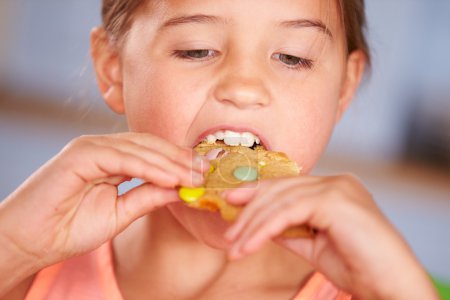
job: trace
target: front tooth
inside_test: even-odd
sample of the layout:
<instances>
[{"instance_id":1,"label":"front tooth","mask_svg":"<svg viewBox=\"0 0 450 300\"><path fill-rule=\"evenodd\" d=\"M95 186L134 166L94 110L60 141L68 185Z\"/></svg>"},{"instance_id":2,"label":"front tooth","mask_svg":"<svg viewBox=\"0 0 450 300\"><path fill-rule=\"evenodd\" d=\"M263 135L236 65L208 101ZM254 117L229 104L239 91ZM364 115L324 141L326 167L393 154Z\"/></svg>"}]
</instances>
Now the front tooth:
<instances>
[{"instance_id":1,"label":"front tooth","mask_svg":"<svg viewBox=\"0 0 450 300\"><path fill-rule=\"evenodd\" d=\"M213 135L211 134L207 136L206 139L207 143L210 144L214 144L216 141L216 137Z\"/></svg>"},{"instance_id":2,"label":"front tooth","mask_svg":"<svg viewBox=\"0 0 450 300\"><path fill-rule=\"evenodd\" d=\"M260 144L260 139L257 137L255 137L255 140L256 144Z\"/></svg>"},{"instance_id":3,"label":"front tooth","mask_svg":"<svg viewBox=\"0 0 450 300\"><path fill-rule=\"evenodd\" d=\"M242 134L227 130L224 134L224 140L225 144L232 146L236 146L240 145L241 139L241 135Z\"/></svg>"},{"instance_id":4,"label":"front tooth","mask_svg":"<svg viewBox=\"0 0 450 300\"><path fill-rule=\"evenodd\" d=\"M219 131L214 134L217 140L224 140L225 134L223 131Z\"/></svg>"},{"instance_id":5,"label":"front tooth","mask_svg":"<svg viewBox=\"0 0 450 300\"><path fill-rule=\"evenodd\" d=\"M246 132L245 132L241 134L241 145L247 147L252 147L255 141L255 137L252 133Z\"/></svg>"}]
</instances>

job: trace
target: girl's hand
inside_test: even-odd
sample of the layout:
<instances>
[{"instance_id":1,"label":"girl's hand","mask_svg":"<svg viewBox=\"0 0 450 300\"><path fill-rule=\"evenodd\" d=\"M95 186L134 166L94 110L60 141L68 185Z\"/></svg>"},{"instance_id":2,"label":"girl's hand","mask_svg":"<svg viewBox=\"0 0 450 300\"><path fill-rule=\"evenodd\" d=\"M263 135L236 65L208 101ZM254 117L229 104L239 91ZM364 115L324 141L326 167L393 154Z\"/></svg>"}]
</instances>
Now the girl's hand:
<instances>
[{"instance_id":1,"label":"girl's hand","mask_svg":"<svg viewBox=\"0 0 450 300\"><path fill-rule=\"evenodd\" d=\"M438 299L429 279L404 240L378 209L367 190L353 176L344 175L335 177L316 177L308 176L264 181L251 188L240 188L228 192L224 195L229 202L236 205L246 205L238 219L226 233L226 237L232 244L229 254L231 259L237 259L261 249L264 243L272 239L309 261L317 270L325 275L335 284L360 299ZM317 230L317 236L312 239L283 239L278 237L283 231L292 226L305 224Z\"/></svg>"},{"instance_id":2,"label":"girl's hand","mask_svg":"<svg viewBox=\"0 0 450 300\"><path fill-rule=\"evenodd\" d=\"M62 260L91 251L119 233L135 220L157 208L179 200L174 187L178 185L194 186L202 183L201 166L200 158L193 159L194 152L190 149L178 147L158 137L148 134L127 133L105 136L86 136L75 139L56 156L35 173L0 205L0 239L2 246L14 252L11 256L14 261L24 261L34 264L35 271ZM122 195L118 195L118 185L132 178L138 178L147 182Z\"/></svg>"}]
</instances>

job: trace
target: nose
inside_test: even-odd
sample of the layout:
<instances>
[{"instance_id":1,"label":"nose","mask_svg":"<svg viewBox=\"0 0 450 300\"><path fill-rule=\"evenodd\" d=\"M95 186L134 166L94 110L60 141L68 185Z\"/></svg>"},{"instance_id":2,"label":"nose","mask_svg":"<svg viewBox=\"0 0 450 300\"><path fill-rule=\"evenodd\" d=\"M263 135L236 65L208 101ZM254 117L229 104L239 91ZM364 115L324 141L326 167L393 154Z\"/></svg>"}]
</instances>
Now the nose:
<instances>
[{"instance_id":1,"label":"nose","mask_svg":"<svg viewBox=\"0 0 450 300\"><path fill-rule=\"evenodd\" d=\"M255 62L235 59L223 63L222 71L219 78L220 78L214 92L215 99L223 104L234 106L240 109L259 108L266 106L270 103L271 99L270 93L264 81L263 71L258 66L258 62Z\"/></svg>"}]
</instances>

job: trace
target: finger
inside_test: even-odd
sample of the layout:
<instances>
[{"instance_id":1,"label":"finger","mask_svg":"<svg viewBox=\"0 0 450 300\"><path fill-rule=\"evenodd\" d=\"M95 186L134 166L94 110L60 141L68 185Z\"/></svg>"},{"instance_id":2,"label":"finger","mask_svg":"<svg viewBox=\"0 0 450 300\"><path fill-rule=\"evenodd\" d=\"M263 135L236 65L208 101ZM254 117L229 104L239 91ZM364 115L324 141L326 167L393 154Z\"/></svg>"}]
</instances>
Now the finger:
<instances>
[{"instance_id":1,"label":"finger","mask_svg":"<svg viewBox=\"0 0 450 300\"><path fill-rule=\"evenodd\" d=\"M165 187L173 187L179 184L179 178L175 175L161 169L157 166L153 165L134 155L122 152L113 148L95 146L83 148L79 151L77 159L69 160L73 165L68 168L81 181L83 185L88 182L91 183L101 179L107 178L113 176L125 176L133 178L139 178L159 185Z\"/></svg>"},{"instance_id":2,"label":"finger","mask_svg":"<svg viewBox=\"0 0 450 300\"><path fill-rule=\"evenodd\" d=\"M243 233L242 239L238 241L237 248L244 253L251 253L260 247L264 242L277 236L282 233L285 229L295 225L308 224L309 220L311 217L311 211L308 207L308 201L290 201L288 204L276 210L264 221L258 220L253 224L249 226L248 232Z\"/></svg>"},{"instance_id":3,"label":"finger","mask_svg":"<svg viewBox=\"0 0 450 300\"><path fill-rule=\"evenodd\" d=\"M233 252L241 252L243 247L248 243L250 239L254 238L256 232L263 230L260 228L266 228L267 223L276 218L285 211L291 211L293 207L304 205L307 205L301 202L314 201L310 199L316 199L317 195L321 190L316 183L307 187L296 185L279 190L274 194L265 194L261 196L273 198L270 201L264 200L267 204L263 207L253 213L246 223L242 226L242 230L238 233L233 246ZM300 219L295 221L282 224L286 227L273 231L276 229L270 226L266 236L261 237L262 240L258 240L257 243L256 248L260 247L264 241L279 235L289 228L307 223L301 219ZM255 249L251 249L253 252Z\"/></svg>"},{"instance_id":4,"label":"finger","mask_svg":"<svg viewBox=\"0 0 450 300\"><path fill-rule=\"evenodd\" d=\"M257 226L260 226L268 220L276 217L278 213L284 209L289 209L289 207L295 199L294 200L284 201L277 201L277 203L271 203L267 205L262 209L260 211L256 212L254 218L249 220L243 227L242 231L239 233L237 238L234 243L234 248L242 249L245 244L250 240L257 230ZM287 228L283 228L283 232L284 230Z\"/></svg>"},{"instance_id":5,"label":"finger","mask_svg":"<svg viewBox=\"0 0 450 300\"><path fill-rule=\"evenodd\" d=\"M296 201L302 198L307 198L322 191L323 189L320 178L316 177L295 177L297 178L282 179L274 183L275 187L271 187L267 191L261 192L257 199L245 208L244 211L229 231L232 231L234 240L240 238L243 234L241 231L245 228L247 231L253 227L248 225L252 222L254 227L259 226L259 223L265 222L272 211L282 208L283 205L289 205L290 201ZM296 194L297 192L297 196L292 196Z\"/></svg>"},{"instance_id":6,"label":"finger","mask_svg":"<svg viewBox=\"0 0 450 300\"><path fill-rule=\"evenodd\" d=\"M129 142L124 143L120 143L114 147L124 152L137 156L160 169L164 170L168 173L172 173L176 175L180 180L180 184L187 186L197 186L203 184L202 174L198 172L194 171L187 167L178 163L173 161L166 156L148 149L140 145Z\"/></svg>"},{"instance_id":7,"label":"finger","mask_svg":"<svg viewBox=\"0 0 450 300\"><path fill-rule=\"evenodd\" d=\"M240 186L237 188L233 189L229 189L222 193L222 197L229 203L233 205L237 205L238 206L247 204L250 200L254 198L258 191L258 187L254 184L252 185L244 185Z\"/></svg>"},{"instance_id":8,"label":"finger","mask_svg":"<svg viewBox=\"0 0 450 300\"><path fill-rule=\"evenodd\" d=\"M264 194L261 198L273 199L269 201L263 199L258 201L263 201L268 204L266 204L251 213L250 217L241 225L240 230L236 235L233 245L230 252L232 258L233 257L239 254L243 253L243 247L252 236L256 230L256 226L261 226L262 223L267 222L268 219L273 218L277 214L279 210L284 209L292 203L294 198L286 200L280 198L279 191L278 193ZM289 192L282 189L282 193Z\"/></svg>"},{"instance_id":9,"label":"finger","mask_svg":"<svg viewBox=\"0 0 450 300\"><path fill-rule=\"evenodd\" d=\"M246 215L250 214L246 211L251 209L250 207L258 198L259 193L261 188L260 187L242 193L240 196L243 197L238 201L242 204L248 203L246 207L242 211L235 222L229 227L224 236L226 240L230 241L230 242L236 239L239 233L242 229L246 221L242 221L241 218L247 219ZM227 201L229 196L225 196ZM247 198L244 198L244 194L245 196Z\"/></svg>"},{"instance_id":10,"label":"finger","mask_svg":"<svg viewBox=\"0 0 450 300\"><path fill-rule=\"evenodd\" d=\"M183 147L172 143L163 138L157 136L152 134L144 133L123 133L118 135L118 137L125 139L129 141L140 145L144 147L159 153L169 158L173 161L176 161L185 166L189 168L192 168L198 171L201 171L202 165L202 161L206 162L206 158L205 160L192 149L188 147Z\"/></svg>"},{"instance_id":11,"label":"finger","mask_svg":"<svg viewBox=\"0 0 450 300\"><path fill-rule=\"evenodd\" d=\"M148 183L145 183L129 191L118 198L116 206L117 222L119 230L120 231L127 227L130 224L137 219L159 208L171 203L179 201L178 195L176 191L172 189L164 188Z\"/></svg>"},{"instance_id":12,"label":"finger","mask_svg":"<svg viewBox=\"0 0 450 300\"><path fill-rule=\"evenodd\" d=\"M244 209L236 221L228 230L225 236L229 241L233 241L239 236L241 231L245 228L247 223L248 223L266 206L271 202L276 201L277 198L275 196L278 192L284 190L288 187L296 183L296 181L292 179L286 179L282 180L269 180L261 182L258 186L258 193L254 195L254 200L249 203Z\"/></svg>"},{"instance_id":13,"label":"finger","mask_svg":"<svg viewBox=\"0 0 450 300\"><path fill-rule=\"evenodd\" d=\"M124 176L110 176L112 177L104 178L100 179L93 182L94 185L97 185L105 183L106 184L117 186L127 181L129 181L133 178L125 176Z\"/></svg>"},{"instance_id":14,"label":"finger","mask_svg":"<svg viewBox=\"0 0 450 300\"><path fill-rule=\"evenodd\" d=\"M279 182L295 181L299 185L303 185L317 182L319 180L317 177L309 176L302 176L300 177L280 178L255 182L246 183L239 186L239 188L227 190L222 195L230 204L237 205L242 205L246 204L249 200L254 197L256 192L257 192L258 188L261 188L261 185L265 186L265 182L270 182L281 181Z\"/></svg>"},{"instance_id":15,"label":"finger","mask_svg":"<svg viewBox=\"0 0 450 300\"><path fill-rule=\"evenodd\" d=\"M277 191L273 194L265 194L260 197L267 198L267 200L263 199L260 201L268 203L253 213L244 226L242 232L238 233L238 238L242 240L246 238L247 236L265 223L273 216L283 210L291 209L291 206L296 205L301 205L301 202L308 201L309 198L315 197L321 191L315 185L305 188L297 185L293 185ZM295 227L292 227L293 230Z\"/></svg>"}]
</instances>

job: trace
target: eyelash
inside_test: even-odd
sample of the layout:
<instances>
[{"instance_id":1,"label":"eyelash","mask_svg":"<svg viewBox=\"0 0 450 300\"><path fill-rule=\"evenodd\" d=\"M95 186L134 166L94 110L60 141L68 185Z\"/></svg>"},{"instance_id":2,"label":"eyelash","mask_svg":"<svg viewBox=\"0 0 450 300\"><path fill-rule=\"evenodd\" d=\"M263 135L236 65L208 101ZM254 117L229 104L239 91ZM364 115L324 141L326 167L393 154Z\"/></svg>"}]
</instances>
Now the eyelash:
<instances>
[{"instance_id":1,"label":"eyelash","mask_svg":"<svg viewBox=\"0 0 450 300\"><path fill-rule=\"evenodd\" d=\"M310 59L306 59L301 57L299 57L292 55L280 53L276 53L272 55L272 58L276 59L285 65L287 68L297 70L305 69L309 70L313 68L314 64L314 61ZM294 65L290 65L282 61L281 56L284 56L285 58L297 60L299 61Z\"/></svg>"},{"instance_id":2,"label":"eyelash","mask_svg":"<svg viewBox=\"0 0 450 300\"><path fill-rule=\"evenodd\" d=\"M208 58L212 58L218 56L218 52L213 50L207 49L192 49L190 50L177 50L173 51L172 56L173 56L177 58L189 60L200 61L207 60ZM195 52L205 52L203 51L208 51L208 55L205 57L193 57L189 55L189 52L193 52L191 54ZM212 55L209 54L213 53L212 54Z\"/></svg>"},{"instance_id":3,"label":"eyelash","mask_svg":"<svg viewBox=\"0 0 450 300\"><path fill-rule=\"evenodd\" d=\"M276 53L272 55L272 58L277 60L281 62L284 66L290 69L296 70L307 69L307 70L312 69L314 65L314 61L310 59L303 58L292 55L280 53ZM177 50L173 51L172 56L176 57L176 58L194 61L203 61L217 56L218 52L214 50L206 49L194 49L190 50ZM282 61L281 57L284 57L288 59L298 60L298 62L293 65L290 65ZM207 55L203 57L194 57L190 54L198 53L196 54L203 54L207 53Z\"/></svg>"}]
</instances>

